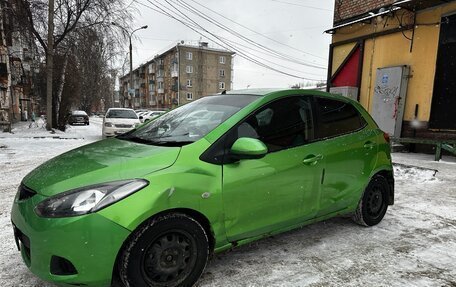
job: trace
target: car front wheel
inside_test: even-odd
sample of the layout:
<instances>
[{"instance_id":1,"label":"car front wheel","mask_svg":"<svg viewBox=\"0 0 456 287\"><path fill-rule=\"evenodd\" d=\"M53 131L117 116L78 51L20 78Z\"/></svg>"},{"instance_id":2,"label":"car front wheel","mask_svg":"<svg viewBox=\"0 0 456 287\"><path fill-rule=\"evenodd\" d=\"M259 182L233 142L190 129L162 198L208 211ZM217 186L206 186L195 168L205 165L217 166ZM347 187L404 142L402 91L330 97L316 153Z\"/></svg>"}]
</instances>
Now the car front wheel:
<instances>
[{"instance_id":1,"label":"car front wheel","mask_svg":"<svg viewBox=\"0 0 456 287\"><path fill-rule=\"evenodd\" d=\"M194 219L184 214L176 213L156 217L146 223L130 236L121 254L119 265L119 272L120 278L123 284L128 287L139 286L192 286L200 277L206 265L209 254L209 247L207 234L202 226Z\"/></svg>"},{"instance_id":2,"label":"car front wheel","mask_svg":"<svg viewBox=\"0 0 456 287\"><path fill-rule=\"evenodd\" d=\"M353 220L357 223L361 225L368 226L372 226L378 224L383 218L386 212L388 207L389 185L387 180L383 176L379 175L375 175L371 180L365 190L363 195L353 216Z\"/></svg>"}]
</instances>

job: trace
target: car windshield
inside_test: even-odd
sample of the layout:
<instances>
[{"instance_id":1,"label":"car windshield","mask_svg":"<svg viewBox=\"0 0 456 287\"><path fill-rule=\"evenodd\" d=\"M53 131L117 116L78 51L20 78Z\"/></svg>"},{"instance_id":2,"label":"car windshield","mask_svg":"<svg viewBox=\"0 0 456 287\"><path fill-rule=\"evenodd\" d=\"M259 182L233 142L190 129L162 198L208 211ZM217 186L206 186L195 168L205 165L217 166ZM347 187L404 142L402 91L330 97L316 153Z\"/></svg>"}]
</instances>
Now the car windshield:
<instances>
[{"instance_id":1,"label":"car windshield","mask_svg":"<svg viewBox=\"0 0 456 287\"><path fill-rule=\"evenodd\" d=\"M109 110L106 116L106 118L119 118L134 119L138 119L138 117L134 110L129 110L118 109L114 110Z\"/></svg>"},{"instance_id":2,"label":"car windshield","mask_svg":"<svg viewBox=\"0 0 456 287\"><path fill-rule=\"evenodd\" d=\"M76 115L80 115L78 116L83 115L84 115L84 116L88 114L84 111L73 111L73 113L71 114Z\"/></svg>"},{"instance_id":3,"label":"car windshield","mask_svg":"<svg viewBox=\"0 0 456 287\"><path fill-rule=\"evenodd\" d=\"M201 138L241 109L258 98L258 96L244 95L218 95L214 96L209 96L185 105L167 113L136 130L134 130L118 137L120 139L133 141L146 144L176 146L180 146L194 142Z\"/></svg>"}]
</instances>

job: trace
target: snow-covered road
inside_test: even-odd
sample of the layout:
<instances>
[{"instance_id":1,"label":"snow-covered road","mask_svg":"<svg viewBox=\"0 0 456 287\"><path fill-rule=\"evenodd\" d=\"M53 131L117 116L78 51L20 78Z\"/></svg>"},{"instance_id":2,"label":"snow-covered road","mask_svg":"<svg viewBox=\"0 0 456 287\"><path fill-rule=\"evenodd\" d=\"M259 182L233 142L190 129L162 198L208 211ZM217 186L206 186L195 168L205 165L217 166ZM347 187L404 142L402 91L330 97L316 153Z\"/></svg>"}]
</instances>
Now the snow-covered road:
<instances>
[{"instance_id":1,"label":"snow-covered road","mask_svg":"<svg viewBox=\"0 0 456 287\"><path fill-rule=\"evenodd\" d=\"M198 286L437 286L456 286L456 162L453 157L437 163L432 161L432 155L393 154L394 161L403 165L396 167L396 204L389 209L385 218L378 226L367 228L356 225L348 218L338 218L315 224L253 243L215 256L208 265ZM25 267L15 246L10 219L11 205L21 179L31 170L49 158L76 147L101 139L101 119L92 117L90 126L73 126L65 133L49 134L41 128L28 129L25 125L17 125L14 134L0 133L0 286L54 286L38 279ZM410 168L406 165L420 166L429 169ZM434 172L427 169L439 170L434 178Z\"/></svg>"}]
</instances>

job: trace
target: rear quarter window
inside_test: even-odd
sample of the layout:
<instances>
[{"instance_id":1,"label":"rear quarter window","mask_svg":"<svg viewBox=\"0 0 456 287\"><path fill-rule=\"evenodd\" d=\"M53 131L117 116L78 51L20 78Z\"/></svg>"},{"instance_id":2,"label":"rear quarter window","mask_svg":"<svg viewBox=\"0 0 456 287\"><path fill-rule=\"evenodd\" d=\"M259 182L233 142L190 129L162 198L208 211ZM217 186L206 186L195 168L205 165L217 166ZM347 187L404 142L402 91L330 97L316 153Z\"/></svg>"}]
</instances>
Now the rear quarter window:
<instances>
[{"instance_id":1,"label":"rear quarter window","mask_svg":"<svg viewBox=\"0 0 456 287\"><path fill-rule=\"evenodd\" d=\"M334 137L354 132L359 130L366 126L367 123L357 110L352 104L336 100L316 97L318 116L318 129L317 134L319 139Z\"/></svg>"}]
</instances>

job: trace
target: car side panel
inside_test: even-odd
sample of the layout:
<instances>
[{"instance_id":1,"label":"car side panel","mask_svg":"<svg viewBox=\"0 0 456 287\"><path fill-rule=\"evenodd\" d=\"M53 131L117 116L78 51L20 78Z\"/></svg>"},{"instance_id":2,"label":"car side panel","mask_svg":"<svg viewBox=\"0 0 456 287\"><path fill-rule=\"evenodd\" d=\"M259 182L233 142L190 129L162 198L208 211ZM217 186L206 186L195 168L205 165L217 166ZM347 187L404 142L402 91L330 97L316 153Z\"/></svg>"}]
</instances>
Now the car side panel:
<instances>
[{"instance_id":1,"label":"car side panel","mask_svg":"<svg viewBox=\"0 0 456 287\"><path fill-rule=\"evenodd\" d=\"M100 211L101 215L132 231L154 215L168 210L179 209L189 209L198 212L207 218L210 223L213 234L216 240L215 247L219 248L227 244L225 233L223 207L221 188L222 176L222 166L211 164L201 161L195 161L195 156L200 154L210 146L204 138L197 142L183 147L175 164L167 169L152 173L144 177L150 182L149 186L119 202Z\"/></svg>"}]
</instances>

